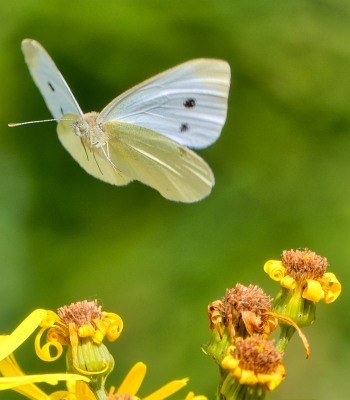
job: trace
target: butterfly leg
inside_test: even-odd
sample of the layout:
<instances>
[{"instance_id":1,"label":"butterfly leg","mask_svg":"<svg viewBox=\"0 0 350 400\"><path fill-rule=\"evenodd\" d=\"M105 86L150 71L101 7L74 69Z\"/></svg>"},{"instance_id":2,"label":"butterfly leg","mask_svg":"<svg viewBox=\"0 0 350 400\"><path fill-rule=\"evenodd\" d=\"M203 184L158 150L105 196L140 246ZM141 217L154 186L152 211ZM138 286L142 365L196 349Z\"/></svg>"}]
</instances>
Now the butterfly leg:
<instances>
[{"instance_id":1,"label":"butterfly leg","mask_svg":"<svg viewBox=\"0 0 350 400\"><path fill-rule=\"evenodd\" d=\"M102 146L100 147L104 155L111 165L114 170L122 177L121 170L117 168L117 166L113 163L111 159L110 160L109 152L108 141L106 144L106 149ZM107 148L107 152L106 150Z\"/></svg>"},{"instance_id":2,"label":"butterfly leg","mask_svg":"<svg viewBox=\"0 0 350 400\"><path fill-rule=\"evenodd\" d=\"M89 159L87 151L83 140L81 136L80 141L81 139L81 143L84 149L87 159L88 162L89 160Z\"/></svg>"},{"instance_id":3,"label":"butterfly leg","mask_svg":"<svg viewBox=\"0 0 350 400\"><path fill-rule=\"evenodd\" d=\"M100 167L100 165L99 165L94 151L92 151L94 159L99 170L101 174L102 176L103 174L103 173Z\"/></svg>"},{"instance_id":4,"label":"butterfly leg","mask_svg":"<svg viewBox=\"0 0 350 400\"><path fill-rule=\"evenodd\" d=\"M106 150L107 156L107 157L110 161L109 145L108 140L106 143L106 148L107 152Z\"/></svg>"}]
</instances>

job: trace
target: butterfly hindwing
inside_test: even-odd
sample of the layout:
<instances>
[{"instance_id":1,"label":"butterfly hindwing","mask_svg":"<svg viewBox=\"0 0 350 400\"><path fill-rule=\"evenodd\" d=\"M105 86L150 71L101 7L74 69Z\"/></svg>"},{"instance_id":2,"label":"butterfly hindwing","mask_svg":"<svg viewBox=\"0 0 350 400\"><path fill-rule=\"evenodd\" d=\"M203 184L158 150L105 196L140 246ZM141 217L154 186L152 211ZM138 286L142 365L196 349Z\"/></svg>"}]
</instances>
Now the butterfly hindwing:
<instances>
[{"instance_id":1,"label":"butterfly hindwing","mask_svg":"<svg viewBox=\"0 0 350 400\"><path fill-rule=\"evenodd\" d=\"M182 146L165 136L144 128L132 124L116 122L108 122L100 126L109 138L108 147L104 147L104 153L100 147L91 149L82 145L80 138L73 133L71 121L77 119L76 115L65 115L58 125L58 135L64 147L70 152L73 157L87 172L104 181L116 185L124 185L133 180L137 180L157 190L166 198L177 201L188 202L196 201L208 195L214 184L214 177L210 168L205 161L192 151Z\"/></svg>"},{"instance_id":2,"label":"butterfly hindwing","mask_svg":"<svg viewBox=\"0 0 350 400\"><path fill-rule=\"evenodd\" d=\"M109 152L111 160L123 173L152 187L160 192L165 198L176 201L189 202L198 201L209 194L214 184L214 175L206 162L191 150L178 144L165 136L144 128L127 123L120 123L108 122L103 125L103 128L110 138Z\"/></svg>"}]
</instances>

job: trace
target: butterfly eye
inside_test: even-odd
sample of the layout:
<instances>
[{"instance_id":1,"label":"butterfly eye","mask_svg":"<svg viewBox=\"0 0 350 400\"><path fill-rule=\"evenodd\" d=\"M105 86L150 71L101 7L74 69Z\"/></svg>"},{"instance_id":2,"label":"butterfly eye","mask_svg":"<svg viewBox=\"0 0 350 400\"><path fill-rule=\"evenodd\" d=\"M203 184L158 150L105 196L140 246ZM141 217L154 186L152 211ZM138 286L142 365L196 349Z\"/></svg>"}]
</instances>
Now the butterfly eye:
<instances>
[{"instance_id":1,"label":"butterfly eye","mask_svg":"<svg viewBox=\"0 0 350 400\"><path fill-rule=\"evenodd\" d=\"M75 121L72 126L75 133L78 137L82 137L87 135L89 132L89 128L88 124L84 121Z\"/></svg>"}]
</instances>

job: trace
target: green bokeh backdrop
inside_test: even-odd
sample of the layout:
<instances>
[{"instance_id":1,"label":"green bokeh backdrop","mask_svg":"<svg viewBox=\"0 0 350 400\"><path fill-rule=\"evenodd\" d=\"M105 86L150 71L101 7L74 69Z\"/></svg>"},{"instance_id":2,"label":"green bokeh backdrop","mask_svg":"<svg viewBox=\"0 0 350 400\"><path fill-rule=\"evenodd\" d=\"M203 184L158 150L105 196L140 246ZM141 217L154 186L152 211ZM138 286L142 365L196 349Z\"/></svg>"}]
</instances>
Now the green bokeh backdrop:
<instances>
[{"instance_id":1,"label":"green bokeh backdrop","mask_svg":"<svg viewBox=\"0 0 350 400\"><path fill-rule=\"evenodd\" d=\"M265 260L278 257L283 249L308 247L329 259L332 268L343 284L343 293L337 302L328 306L319 303L316 324L305 330L311 345L311 358L306 361L301 342L294 338L286 356L287 380L268 398L283 400L302 399L343 400L349 390L349 301L348 284L350 280L350 42L349 38L350 4L347 0L299 0L135 1L13 1L0 4L0 75L1 79L0 138L0 191L1 333L9 332L32 310L39 307L50 309L82 299L100 299L106 310L118 312L124 320L125 329L120 339L111 346L116 360L116 368L109 382L117 384L135 361L142 360L150 367L140 395L145 395L171 379L190 376L189 389L213 398L217 380L216 366L202 354L199 346L209 338L206 305L238 282L259 284L273 296L279 289L261 270ZM196 57L225 58L232 66L232 82L227 123L218 142L200 153L210 164L216 176L216 184L211 195L199 204L184 205L166 201L155 191L137 182L118 189L88 176L61 146L56 136L54 122L9 129L6 123L49 118L49 113L27 70L20 49L21 40L27 37L39 40L55 60L84 111L100 110L113 98L133 85L167 68ZM34 357L32 341L15 352L25 371L38 372L63 370L64 360L45 366ZM20 395L1 392L0 399L20 399ZM177 398L184 398L185 390Z\"/></svg>"}]
</instances>

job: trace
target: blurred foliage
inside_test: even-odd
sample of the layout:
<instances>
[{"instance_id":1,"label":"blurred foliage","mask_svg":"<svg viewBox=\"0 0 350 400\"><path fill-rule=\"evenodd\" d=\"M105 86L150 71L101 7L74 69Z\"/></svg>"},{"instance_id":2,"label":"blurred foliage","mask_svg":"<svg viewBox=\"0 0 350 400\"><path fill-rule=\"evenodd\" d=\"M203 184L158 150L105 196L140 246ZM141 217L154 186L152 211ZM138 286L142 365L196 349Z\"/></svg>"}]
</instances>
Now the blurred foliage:
<instances>
[{"instance_id":1,"label":"blurred foliage","mask_svg":"<svg viewBox=\"0 0 350 400\"><path fill-rule=\"evenodd\" d=\"M2 277L0 287L3 304L0 316L1 332L10 332L24 316L37 307L52 309L77 300L99 298L107 310L119 313L126 323L123 335L112 347L117 365L110 383L118 383L134 362L142 359L149 367L143 390L144 395L173 378L190 377L189 389L213 398L217 379L216 366L201 353L200 345L208 339L207 304L237 282L259 284L273 296L279 290L262 271L265 260L278 257L283 249L307 247L330 259L331 269L343 283L343 292L337 303L327 306L319 304L317 323L305 331L311 345L311 359L305 360L301 343L294 339L286 357L287 379L269 399L343 399L350 388L347 376L350 359L348 306L350 214L350 44L349 37L350 3L346 0L294 0L142 1L67 1L17 0L0 4L0 74L2 78L0 127L0 248ZM208 198L197 204L185 205L166 201L155 191L139 183L120 188L110 186L87 175L57 141L54 122L9 129L6 123L51 118L49 113L24 64L19 42L25 37L34 38L44 45L59 67L84 111L100 110L113 98L133 85L167 68L196 57L225 58L232 66L232 82L227 123L218 142L200 153L210 164L216 176L216 185ZM33 343L29 343L15 353L26 371L43 372L43 365L33 355ZM48 366L49 371L63 369L63 361ZM21 395L0 393L0 398L17 399Z\"/></svg>"}]
</instances>

